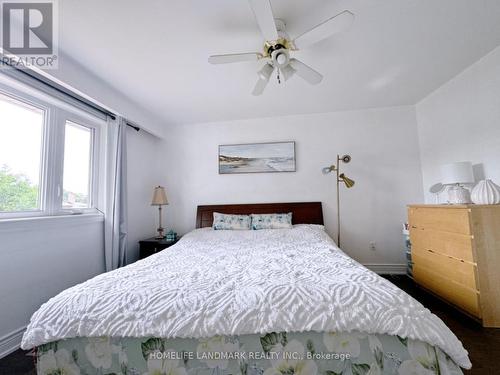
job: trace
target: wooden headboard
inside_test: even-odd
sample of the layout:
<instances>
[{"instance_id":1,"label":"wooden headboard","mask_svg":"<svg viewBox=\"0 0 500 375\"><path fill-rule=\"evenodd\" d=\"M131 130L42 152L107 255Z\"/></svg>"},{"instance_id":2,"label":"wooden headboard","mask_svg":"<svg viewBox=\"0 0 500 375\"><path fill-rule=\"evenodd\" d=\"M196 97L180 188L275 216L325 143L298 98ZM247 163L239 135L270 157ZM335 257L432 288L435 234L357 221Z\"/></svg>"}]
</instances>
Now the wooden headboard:
<instances>
[{"instance_id":1,"label":"wooden headboard","mask_svg":"<svg viewBox=\"0 0 500 375\"><path fill-rule=\"evenodd\" d=\"M213 223L213 213L216 212L227 214L233 214L248 215L253 213L258 214L285 213L292 212L292 224L315 224L324 225L323 219L322 206L321 202L299 202L297 203L275 203L253 204L237 204L215 205L203 205L197 207L196 228L211 227Z\"/></svg>"}]
</instances>

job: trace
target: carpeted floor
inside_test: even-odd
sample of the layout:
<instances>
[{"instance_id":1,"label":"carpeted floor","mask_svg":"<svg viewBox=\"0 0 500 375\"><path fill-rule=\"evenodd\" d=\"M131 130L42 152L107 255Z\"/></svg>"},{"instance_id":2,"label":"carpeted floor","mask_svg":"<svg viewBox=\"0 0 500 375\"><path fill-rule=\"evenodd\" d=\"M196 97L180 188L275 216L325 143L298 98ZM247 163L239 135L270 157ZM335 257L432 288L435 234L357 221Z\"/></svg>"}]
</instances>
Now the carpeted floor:
<instances>
[{"instance_id":1,"label":"carpeted floor","mask_svg":"<svg viewBox=\"0 0 500 375\"><path fill-rule=\"evenodd\" d=\"M29 353L21 350L18 350L4 358L0 359L0 375L36 375L33 356L30 356Z\"/></svg>"},{"instance_id":2,"label":"carpeted floor","mask_svg":"<svg viewBox=\"0 0 500 375\"><path fill-rule=\"evenodd\" d=\"M445 303L439 300L416 286L410 278L403 276L387 276L388 279L412 296L443 320L462 342L469 354L473 367L470 371L463 371L467 375L500 375L500 329L490 328L484 328L478 323L459 312Z\"/></svg>"},{"instance_id":3,"label":"carpeted floor","mask_svg":"<svg viewBox=\"0 0 500 375\"><path fill-rule=\"evenodd\" d=\"M477 323L458 312L454 309L425 292L415 286L411 279L404 276L385 276L392 282L421 302L444 321L463 343L465 347L469 352L473 367L471 371L463 371L468 375L500 375L500 329L489 329L483 328ZM0 360L0 375L31 375L36 374L33 363L33 358L21 350L19 350Z\"/></svg>"}]
</instances>

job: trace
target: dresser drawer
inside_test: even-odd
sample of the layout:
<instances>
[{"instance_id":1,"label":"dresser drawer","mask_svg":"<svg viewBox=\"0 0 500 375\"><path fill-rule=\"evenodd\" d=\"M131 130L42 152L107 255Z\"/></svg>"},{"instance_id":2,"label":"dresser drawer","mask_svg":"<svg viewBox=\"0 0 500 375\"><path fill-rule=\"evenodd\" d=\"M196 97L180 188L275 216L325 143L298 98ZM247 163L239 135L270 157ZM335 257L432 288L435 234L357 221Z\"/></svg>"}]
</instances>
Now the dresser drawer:
<instances>
[{"instance_id":1,"label":"dresser drawer","mask_svg":"<svg viewBox=\"0 0 500 375\"><path fill-rule=\"evenodd\" d=\"M435 230L470 235L471 233L469 221L469 209L465 208L450 208L425 208L411 207L409 210L409 220L410 228L427 229L433 229Z\"/></svg>"},{"instance_id":2,"label":"dresser drawer","mask_svg":"<svg viewBox=\"0 0 500 375\"><path fill-rule=\"evenodd\" d=\"M475 262L472 250L472 237L468 235L430 229L410 228L410 239L412 248L417 248L425 250L431 250L434 252L449 256L469 262Z\"/></svg>"},{"instance_id":3,"label":"dresser drawer","mask_svg":"<svg viewBox=\"0 0 500 375\"><path fill-rule=\"evenodd\" d=\"M449 280L471 289L475 290L479 289L477 287L475 273L475 267L472 263L463 262L459 260L418 248L412 248L412 258L413 264L421 268L440 275Z\"/></svg>"},{"instance_id":4,"label":"dresser drawer","mask_svg":"<svg viewBox=\"0 0 500 375\"><path fill-rule=\"evenodd\" d=\"M466 287L444 277L440 274L414 264L413 271L414 277L418 284L440 296L465 311L476 317L480 318L481 316L479 305L479 296L476 291Z\"/></svg>"}]
</instances>

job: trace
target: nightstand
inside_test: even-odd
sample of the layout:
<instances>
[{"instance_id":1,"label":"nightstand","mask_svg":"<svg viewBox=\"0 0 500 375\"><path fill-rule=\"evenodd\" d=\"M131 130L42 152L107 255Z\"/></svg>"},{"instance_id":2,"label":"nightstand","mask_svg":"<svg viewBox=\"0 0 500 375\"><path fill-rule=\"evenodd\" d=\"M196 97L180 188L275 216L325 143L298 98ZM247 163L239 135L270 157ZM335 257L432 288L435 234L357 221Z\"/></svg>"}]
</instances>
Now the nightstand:
<instances>
[{"instance_id":1,"label":"nightstand","mask_svg":"<svg viewBox=\"0 0 500 375\"><path fill-rule=\"evenodd\" d=\"M173 245L178 242L180 237L173 241L168 241L164 239L156 239L155 237L139 241L140 249L140 255L139 259L143 259L147 257L163 250Z\"/></svg>"}]
</instances>

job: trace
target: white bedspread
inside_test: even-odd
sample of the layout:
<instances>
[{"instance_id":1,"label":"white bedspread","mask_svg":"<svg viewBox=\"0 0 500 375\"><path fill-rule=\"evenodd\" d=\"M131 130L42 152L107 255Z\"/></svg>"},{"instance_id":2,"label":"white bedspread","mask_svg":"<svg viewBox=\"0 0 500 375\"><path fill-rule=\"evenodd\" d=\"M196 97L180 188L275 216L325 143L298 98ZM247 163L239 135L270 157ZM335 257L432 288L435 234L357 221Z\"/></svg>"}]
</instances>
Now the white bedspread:
<instances>
[{"instance_id":1,"label":"white bedspread","mask_svg":"<svg viewBox=\"0 0 500 375\"><path fill-rule=\"evenodd\" d=\"M104 274L64 291L44 304L33 316L22 341L22 348L26 349L59 339L97 336L187 338L263 333L277 331L353 331L397 335L423 341L441 348L459 365L466 368L471 366L467 353L461 343L442 321L414 299L392 284L359 264L342 252L319 226L298 225L292 229L249 231L214 231L210 229L195 230L187 235L175 246L129 266Z\"/></svg>"}]
</instances>

